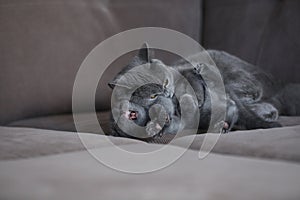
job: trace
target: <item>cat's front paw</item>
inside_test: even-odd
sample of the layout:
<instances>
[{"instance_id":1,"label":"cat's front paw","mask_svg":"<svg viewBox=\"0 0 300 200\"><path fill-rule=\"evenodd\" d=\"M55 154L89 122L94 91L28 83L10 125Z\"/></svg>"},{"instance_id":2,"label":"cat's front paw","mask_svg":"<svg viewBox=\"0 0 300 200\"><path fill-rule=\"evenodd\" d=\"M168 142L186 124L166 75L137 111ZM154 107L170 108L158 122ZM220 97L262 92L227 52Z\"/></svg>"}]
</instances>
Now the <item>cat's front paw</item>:
<instances>
[{"instance_id":1,"label":"cat's front paw","mask_svg":"<svg viewBox=\"0 0 300 200\"><path fill-rule=\"evenodd\" d=\"M221 131L222 135L223 134L229 133L230 125L229 123L225 121L223 125L223 127Z\"/></svg>"},{"instance_id":2,"label":"cat's front paw","mask_svg":"<svg viewBox=\"0 0 300 200\"><path fill-rule=\"evenodd\" d=\"M153 121L151 121L147 123L146 127L146 131L149 137L151 137L160 136L162 132L162 127L159 125L160 124Z\"/></svg>"},{"instance_id":3,"label":"cat's front paw","mask_svg":"<svg viewBox=\"0 0 300 200\"><path fill-rule=\"evenodd\" d=\"M258 115L258 117L259 117L265 121L270 122L274 122L278 119L279 115L278 111L272 104L261 102L263 103L250 104L249 107L252 111Z\"/></svg>"},{"instance_id":4,"label":"cat's front paw","mask_svg":"<svg viewBox=\"0 0 300 200\"><path fill-rule=\"evenodd\" d=\"M229 133L230 129L231 126L229 122L224 121L220 121L222 122L217 123L214 125L214 129L218 131L220 133L224 134Z\"/></svg>"}]
</instances>

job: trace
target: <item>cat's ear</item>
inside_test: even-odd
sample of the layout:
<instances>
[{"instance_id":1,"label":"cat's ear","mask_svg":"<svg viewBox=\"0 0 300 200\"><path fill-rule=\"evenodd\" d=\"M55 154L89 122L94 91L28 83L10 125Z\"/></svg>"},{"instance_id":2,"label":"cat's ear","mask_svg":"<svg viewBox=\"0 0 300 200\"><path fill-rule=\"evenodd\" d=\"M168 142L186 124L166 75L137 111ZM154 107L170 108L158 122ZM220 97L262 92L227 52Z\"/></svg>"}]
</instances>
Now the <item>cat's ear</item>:
<instances>
[{"instance_id":1,"label":"cat's ear","mask_svg":"<svg viewBox=\"0 0 300 200\"><path fill-rule=\"evenodd\" d=\"M150 61L154 56L154 51L150 49L148 44L145 42L140 49L138 53L138 57L139 59L144 61L148 63L150 62Z\"/></svg>"},{"instance_id":2,"label":"cat's ear","mask_svg":"<svg viewBox=\"0 0 300 200\"><path fill-rule=\"evenodd\" d=\"M113 82L109 82L108 85L111 89L115 89L114 88L116 84Z\"/></svg>"},{"instance_id":3,"label":"cat's ear","mask_svg":"<svg viewBox=\"0 0 300 200\"><path fill-rule=\"evenodd\" d=\"M116 81L112 81L108 83L108 86L112 89L116 88L114 87L116 86L125 88L129 89L130 87L129 86L118 83L117 80Z\"/></svg>"}]
</instances>

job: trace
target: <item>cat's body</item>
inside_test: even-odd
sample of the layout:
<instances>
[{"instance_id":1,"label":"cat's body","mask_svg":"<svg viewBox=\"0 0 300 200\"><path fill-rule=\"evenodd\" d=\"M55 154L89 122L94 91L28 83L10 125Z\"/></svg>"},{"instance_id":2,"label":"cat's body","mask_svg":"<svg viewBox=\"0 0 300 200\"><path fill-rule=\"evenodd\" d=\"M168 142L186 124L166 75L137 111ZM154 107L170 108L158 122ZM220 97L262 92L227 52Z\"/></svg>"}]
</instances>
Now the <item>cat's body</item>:
<instances>
[{"instance_id":1,"label":"cat's body","mask_svg":"<svg viewBox=\"0 0 300 200\"><path fill-rule=\"evenodd\" d=\"M116 99L131 105L132 109L136 108L136 112L140 118L132 120L139 126L145 126L146 132L146 136L141 137L151 137L167 133L174 133L184 128L189 128L197 113L200 112L199 128L200 132L205 132L209 126L211 114L212 91L207 88L207 82L214 83L213 78L205 81L203 77L208 73L215 73L210 66L213 63L205 62L199 62L199 57L204 56L202 51L198 55L194 55L189 58L189 62L182 60L177 62L171 66L166 66L159 60L151 59L149 49L144 46L130 64L120 72L110 85L113 89L117 84L120 88ZM223 130L226 132L235 126L242 129L266 128L277 127L281 126L276 121L280 112L291 114L299 114L299 109L292 113L291 108L286 108L282 102L285 94L283 87L273 81L272 77L258 68L231 55L221 51L209 50L208 52L210 56L217 65L224 82L224 86L227 94L226 99L220 96L220 103L227 103L227 110ZM124 80L120 81L122 76L131 69L138 65L149 63L149 71L155 71L157 75L158 79L154 84L147 84L136 89L129 101L122 100L122 96L128 86L133 85L140 80L152 78L142 74L126 76ZM128 136L128 134L118 128L114 119L112 121L112 129L114 135L123 136ZM195 92L195 98L189 93L189 89L182 81L182 77L186 79L192 87ZM181 114L183 110L190 114L180 123ZM160 104L163 107L156 107L150 111L151 105ZM183 77L176 75L174 71L179 72ZM111 109L120 110L120 106ZM213 91L218 98L218 91ZM130 128L128 130L133 132L136 130ZM300 94L295 96L300 100ZM299 102L295 99L295 105ZM126 114L126 110L121 112Z\"/></svg>"}]
</instances>

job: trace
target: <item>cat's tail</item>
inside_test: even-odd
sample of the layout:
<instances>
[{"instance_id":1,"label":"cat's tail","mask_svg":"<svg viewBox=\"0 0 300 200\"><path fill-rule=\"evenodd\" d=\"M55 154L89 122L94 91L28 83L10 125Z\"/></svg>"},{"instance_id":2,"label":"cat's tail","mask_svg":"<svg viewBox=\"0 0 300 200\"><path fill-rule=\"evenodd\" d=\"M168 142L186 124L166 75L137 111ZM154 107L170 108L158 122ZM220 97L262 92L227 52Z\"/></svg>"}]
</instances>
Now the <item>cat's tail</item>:
<instances>
[{"instance_id":1,"label":"cat's tail","mask_svg":"<svg viewBox=\"0 0 300 200\"><path fill-rule=\"evenodd\" d=\"M274 97L270 99L270 103L272 103L278 110L280 115L293 116L299 116L300 114L300 84L288 84L279 91Z\"/></svg>"}]
</instances>

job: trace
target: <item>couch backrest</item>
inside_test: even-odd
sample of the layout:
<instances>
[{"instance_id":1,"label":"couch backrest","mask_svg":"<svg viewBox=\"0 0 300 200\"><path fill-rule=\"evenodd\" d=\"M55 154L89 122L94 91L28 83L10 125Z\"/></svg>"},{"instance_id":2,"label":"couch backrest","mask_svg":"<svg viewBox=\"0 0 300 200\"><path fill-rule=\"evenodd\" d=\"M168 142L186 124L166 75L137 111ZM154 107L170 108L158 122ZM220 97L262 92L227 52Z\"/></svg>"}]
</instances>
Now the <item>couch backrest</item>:
<instances>
[{"instance_id":1,"label":"couch backrest","mask_svg":"<svg viewBox=\"0 0 300 200\"><path fill-rule=\"evenodd\" d=\"M204 25L203 44L205 48L217 49L224 50L238 56L271 72L277 78L286 82L300 82L300 75L299 71L300 67L300 41L299 37L300 33L300 1L296 0L226 0L222 1L216 0L206 0L204 3L205 16L204 14Z\"/></svg>"},{"instance_id":2,"label":"couch backrest","mask_svg":"<svg viewBox=\"0 0 300 200\"><path fill-rule=\"evenodd\" d=\"M86 56L95 46L108 37L121 31L142 26L154 26L170 28L184 33L197 40L200 38L201 18L200 10L201 4L199 0L107 0L53 0L49 1L43 0L0 0L0 125L16 120L31 117L71 112L72 89L77 70ZM110 91L108 87L104 87L100 95L96 97L98 106L102 109L109 107ZM106 79L111 80L111 76Z\"/></svg>"}]
</instances>

